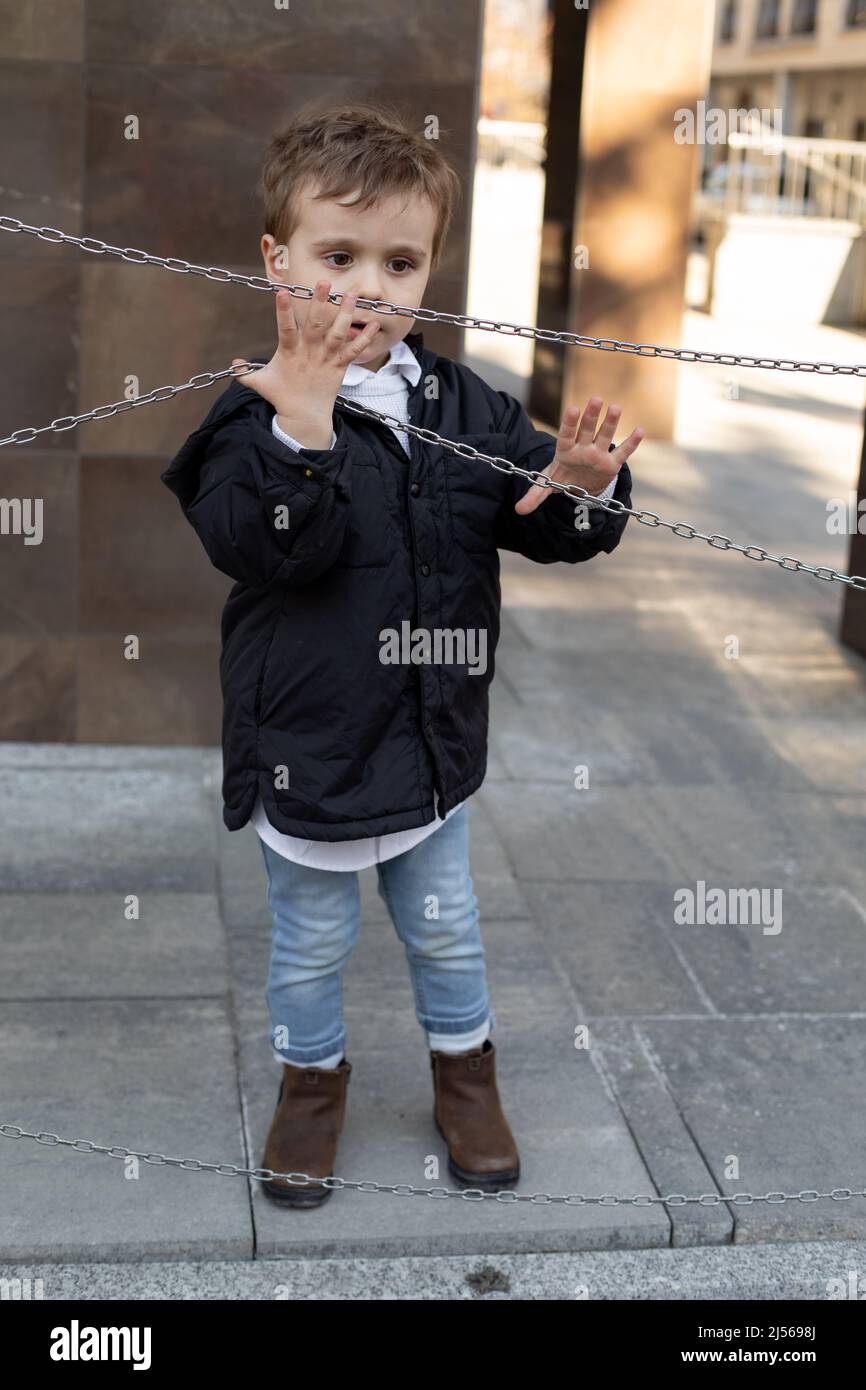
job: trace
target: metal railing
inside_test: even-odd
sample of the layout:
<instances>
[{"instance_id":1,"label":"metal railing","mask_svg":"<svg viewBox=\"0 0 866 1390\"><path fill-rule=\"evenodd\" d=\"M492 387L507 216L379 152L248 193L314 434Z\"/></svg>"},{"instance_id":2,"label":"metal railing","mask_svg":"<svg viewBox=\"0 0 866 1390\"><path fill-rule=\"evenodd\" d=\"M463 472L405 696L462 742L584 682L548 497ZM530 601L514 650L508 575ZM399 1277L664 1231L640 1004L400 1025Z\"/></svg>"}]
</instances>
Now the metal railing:
<instances>
[{"instance_id":1,"label":"metal railing","mask_svg":"<svg viewBox=\"0 0 866 1390\"><path fill-rule=\"evenodd\" d=\"M732 131L727 140L728 158L703 172L698 200L699 211L708 217L747 213L792 217L805 217L849 221L866 226L866 142L782 135L768 131L751 133Z\"/></svg>"}]
</instances>

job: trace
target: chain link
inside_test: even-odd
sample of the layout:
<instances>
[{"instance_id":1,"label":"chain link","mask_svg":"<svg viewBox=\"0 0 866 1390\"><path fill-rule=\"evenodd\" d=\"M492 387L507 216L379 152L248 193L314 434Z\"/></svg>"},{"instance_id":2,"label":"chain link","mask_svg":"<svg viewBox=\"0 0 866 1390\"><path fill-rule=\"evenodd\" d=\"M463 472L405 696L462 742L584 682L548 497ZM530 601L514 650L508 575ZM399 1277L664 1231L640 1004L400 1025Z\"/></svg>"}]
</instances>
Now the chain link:
<instances>
[{"instance_id":1,"label":"chain link","mask_svg":"<svg viewBox=\"0 0 866 1390\"><path fill-rule=\"evenodd\" d=\"M640 356L709 364L832 375L836 374L866 377L866 364L846 364L800 361L791 359L633 343L611 338L597 338L565 331L556 331L480 317L396 305L388 301L359 298L356 305L386 315L396 315L427 322L443 322L454 326L604 351L622 352ZM231 283L269 292L287 290L293 297L311 299L315 293L311 287L272 281L266 278L192 263L177 257L162 257L138 249L116 247L94 237L78 237L54 228L31 225L9 216L0 216L0 231L32 235L49 242L73 245L89 253L116 256L130 263L153 265L177 273L192 274L223 283ZM331 302L341 302L342 295L332 292L328 297Z\"/></svg>"},{"instance_id":2,"label":"chain link","mask_svg":"<svg viewBox=\"0 0 866 1390\"><path fill-rule=\"evenodd\" d=\"M827 566L814 566L790 556L778 556L757 545L742 545L719 533L706 533L686 522L668 522L652 511L629 507L612 497L603 503L577 484L562 484L535 470L526 470L499 456L489 456L467 444L457 444L428 429L419 428L397 418L376 412L338 395L337 399L346 409L370 417L414 435L425 442L439 445L464 457L480 460L503 472L517 474L543 487L561 491L573 501L583 502L613 514L626 516L648 526L665 528L681 538L702 540L716 549L741 553L747 558L760 561L769 561L787 570L804 572L829 582L838 582L866 591L866 577L845 575Z\"/></svg>"},{"instance_id":3,"label":"chain link","mask_svg":"<svg viewBox=\"0 0 866 1390\"><path fill-rule=\"evenodd\" d=\"M61 417L42 427L24 427L15 431L10 435L0 440L0 447L15 444L29 443L38 436L47 432L63 432L88 421L111 417L146 404L167 400L187 390L203 389L228 376L236 375L237 370L233 367L222 371L197 374L181 385L159 387L144 395L101 406L78 415Z\"/></svg>"},{"instance_id":4,"label":"chain link","mask_svg":"<svg viewBox=\"0 0 866 1390\"><path fill-rule=\"evenodd\" d=\"M544 487L551 487L614 514L625 513L643 525L666 528L680 538L702 540L717 550L734 550L754 561L768 561L788 571L808 573L819 579L866 591L864 576L849 576L828 566L813 566L790 556L778 556L758 545L742 545L719 533L706 533L686 522L668 522L652 511L627 507L614 499L602 504L576 484L562 485L539 473L524 470L507 460L483 454L471 446L454 444L435 433L336 397L345 408L392 425L463 456L478 459L503 472L516 473ZM670 348L605 339L423 309L395 305L389 301L360 299L356 303L379 312L538 339L600 349L727 365L866 376L866 365L819 363ZM0 216L0 230L33 235L47 241L74 245L89 253L115 255L131 263L155 265L174 272L199 275L215 281L236 283L268 292L286 289L295 297L312 298L314 290L307 286L289 285L216 267L205 267L174 257L161 257L133 248L119 248L92 237L78 237L55 228L34 226L8 216ZM80 415L61 417L42 427L23 427L0 441L0 447L30 442L45 432L63 432L87 421L106 418L143 405L169 399L186 390L204 388L225 377L242 374L262 364L245 363L218 373L200 373L182 385L161 387L139 397L102 406ZM329 300L340 302L343 296L330 293Z\"/></svg>"},{"instance_id":5,"label":"chain link","mask_svg":"<svg viewBox=\"0 0 866 1390\"><path fill-rule=\"evenodd\" d=\"M345 409L415 435L424 442L441 446L464 457L485 462L498 471L517 474L541 486L563 492L573 501L584 503L616 515L623 515L647 526L664 528L680 538L702 540L715 549L737 552L752 560L769 561L788 571L808 573L821 580L841 583L859 590L866 590L866 576L847 575L827 566L814 566L790 556L778 556L755 544L742 545L719 533L706 533L686 522L671 522L648 510L627 507L614 497L602 502L577 484L562 484L535 470L526 470L500 456L489 456L470 445L454 443L433 431L369 409L338 395L336 399ZM48 432L62 432L87 421L106 418L143 405L169 399L189 389L203 389L228 376L244 376L266 364L244 361L222 371L197 374L181 385L160 387L142 396L102 406L76 416L62 417L42 427L25 427L0 440L0 446L30 442L39 435Z\"/></svg>"},{"instance_id":6,"label":"chain link","mask_svg":"<svg viewBox=\"0 0 866 1390\"><path fill-rule=\"evenodd\" d=\"M473 1201L492 1200L507 1203L517 1203L616 1206L688 1205L717 1206L722 1204L747 1205L757 1202L779 1203L787 1201L812 1202L825 1199L840 1201L866 1196L866 1189L835 1188L829 1192L807 1189L795 1194L776 1192L759 1195L736 1193L728 1196L715 1192L691 1196L684 1194L657 1195L653 1194L587 1196L582 1194L519 1193L508 1190L493 1192L470 1188L461 1190L442 1187L417 1187L408 1183L381 1183L370 1180L353 1180L332 1176L320 1178L303 1173L285 1173L265 1168L250 1168L226 1162L214 1163L192 1158L177 1159L159 1153L136 1151L118 1145L106 1146L82 1139L67 1139L47 1131L31 1132L8 1122L0 1125L0 1136L12 1138L27 1138L44 1145L69 1147L83 1153L99 1153L119 1159L134 1157L150 1164L183 1168L188 1171L206 1171L226 1176L245 1176L258 1181L270 1181L275 1178L283 1179L291 1185L313 1184L335 1190L348 1190L439 1199L455 1198Z\"/></svg>"}]
</instances>

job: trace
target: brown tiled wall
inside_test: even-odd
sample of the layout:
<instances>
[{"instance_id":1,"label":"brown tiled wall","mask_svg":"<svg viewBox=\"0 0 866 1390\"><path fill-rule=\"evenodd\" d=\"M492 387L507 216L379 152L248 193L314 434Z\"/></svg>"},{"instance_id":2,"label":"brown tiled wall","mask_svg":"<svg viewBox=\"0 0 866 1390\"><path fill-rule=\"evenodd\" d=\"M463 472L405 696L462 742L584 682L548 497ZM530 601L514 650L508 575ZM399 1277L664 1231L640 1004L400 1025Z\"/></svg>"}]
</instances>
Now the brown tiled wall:
<instances>
[{"instance_id":1,"label":"brown tiled wall","mask_svg":"<svg viewBox=\"0 0 866 1390\"><path fill-rule=\"evenodd\" d=\"M388 100L420 125L433 112L444 126L442 145L465 189L441 268L427 286L427 305L464 312L482 0L374 0L305 0L283 9L228 0L0 0L0 213L108 242L260 275L260 206L255 188L269 132L309 100ZM0 452L0 498L42 497L45 534L41 544L26 546L21 535L0 535L0 739L209 744L219 740L219 617L231 581L213 568L159 474L223 389L220 385ZM0 377L0 435L124 398L128 376L138 377L140 393L229 365L233 356L259 354L273 341L272 297L0 232L3 373ZM452 357L460 354L460 335L446 327L424 326L425 342ZM124 117L139 117L140 140L124 139ZM124 659L124 638L139 638L139 660Z\"/></svg>"}]
</instances>

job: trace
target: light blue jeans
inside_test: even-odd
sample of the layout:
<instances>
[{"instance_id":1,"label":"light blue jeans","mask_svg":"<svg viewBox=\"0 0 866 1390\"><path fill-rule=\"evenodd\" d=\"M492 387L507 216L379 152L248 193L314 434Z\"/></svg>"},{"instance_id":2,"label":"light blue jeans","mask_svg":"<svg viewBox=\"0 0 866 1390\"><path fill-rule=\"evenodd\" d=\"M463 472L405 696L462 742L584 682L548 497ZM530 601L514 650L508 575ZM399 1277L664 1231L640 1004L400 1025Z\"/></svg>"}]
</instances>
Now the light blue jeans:
<instances>
[{"instance_id":1,"label":"light blue jeans","mask_svg":"<svg viewBox=\"0 0 866 1390\"><path fill-rule=\"evenodd\" d=\"M404 853L377 865L378 889L406 953L418 1022L428 1033L458 1035L477 1029L490 1017L490 1032L496 1027L487 989L484 948L480 936L478 907L469 870L469 809L465 805L427 838ZM345 1048L346 1035L342 1012L342 971L356 945L360 927L360 897L357 872L314 869L286 859L260 840L268 878L268 904L274 926L266 993L275 1051L293 1063L314 1064Z\"/></svg>"}]
</instances>

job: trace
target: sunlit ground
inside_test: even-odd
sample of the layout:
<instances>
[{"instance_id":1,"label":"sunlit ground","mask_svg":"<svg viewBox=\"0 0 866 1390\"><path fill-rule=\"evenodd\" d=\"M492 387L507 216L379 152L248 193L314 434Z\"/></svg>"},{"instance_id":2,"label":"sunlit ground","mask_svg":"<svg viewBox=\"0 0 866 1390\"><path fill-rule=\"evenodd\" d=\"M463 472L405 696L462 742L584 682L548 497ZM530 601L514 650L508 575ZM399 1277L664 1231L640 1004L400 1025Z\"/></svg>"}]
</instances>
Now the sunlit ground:
<instances>
[{"instance_id":1,"label":"sunlit ground","mask_svg":"<svg viewBox=\"0 0 866 1390\"><path fill-rule=\"evenodd\" d=\"M503 558L503 604L531 646L552 650L572 646L590 623L594 648L622 654L616 683L628 688L636 663L654 662L672 652L674 637L687 640L698 663L721 676L718 715L746 719L786 762L803 766L813 787L862 790L866 753L866 666L837 640L845 588L831 584L631 522L618 551L586 566L540 566L510 555ZM847 498L856 486L863 435L866 378L682 363L679 370L674 440L645 439L633 460L634 505L779 554L848 572L850 536L828 532L828 502ZM521 171L480 169L477 177L468 312L528 324L535 323L541 178ZM866 331L856 329L763 321L750 304L724 318L686 309L678 346L848 364L866 364ZM478 331L467 333L467 362L493 384L524 398L533 345ZM659 715L652 685L641 694L642 718ZM725 641L733 634L740 645L736 661L725 656ZM690 277L701 276L700 258L691 258ZM515 264L516 245L525 248L525 264ZM688 702L686 667L679 697ZM659 706L671 697L658 690Z\"/></svg>"}]
</instances>

